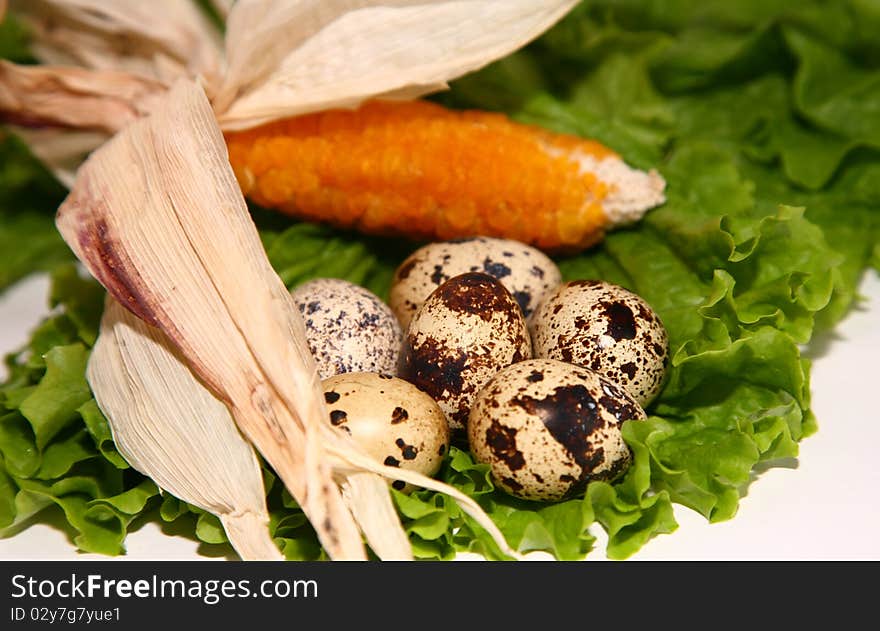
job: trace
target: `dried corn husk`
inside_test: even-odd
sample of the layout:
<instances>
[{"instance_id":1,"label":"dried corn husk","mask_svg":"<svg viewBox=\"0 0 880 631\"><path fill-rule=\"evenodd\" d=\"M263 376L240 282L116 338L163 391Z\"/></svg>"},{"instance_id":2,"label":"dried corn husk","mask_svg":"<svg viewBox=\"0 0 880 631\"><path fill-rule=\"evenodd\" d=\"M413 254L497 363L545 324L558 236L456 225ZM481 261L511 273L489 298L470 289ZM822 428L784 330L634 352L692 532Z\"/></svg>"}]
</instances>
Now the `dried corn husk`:
<instances>
[{"instance_id":1,"label":"dried corn husk","mask_svg":"<svg viewBox=\"0 0 880 631\"><path fill-rule=\"evenodd\" d=\"M224 130L238 130L281 118L334 107L353 107L370 98L413 98L446 88L447 82L505 55L538 36L577 4L577 0L237 0L228 11L226 34L221 50L219 35L189 1L172 0L150 3L128 0L109 3L99 0L13 0L12 7L35 31L34 55L49 68L61 85L63 76L77 67L94 72L96 82L104 71L128 72L134 81L156 82L164 89L183 76L201 81ZM35 100L43 93L41 85L30 86ZM80 96L73 88L65 96L68 101Z\"/></svg>"},{"instance_id":2,"label":"dried corn husk","mask_svg":"<svg viewBox=\"0 0 880 631\"><path fill-rule=\"evenodd\" d=\"M68 187L72 185L73 173L88 153L101 144L128 122L149 112L153 104L167 92L169 86L179 78L200 77L209 85L217 84L223 65L221 36L194 4L183 0L159 0L151 3L138 0L11 0L11 9L31 30L32 53L45 65L37 66L20 66L4 62L0 72L0 120L17 125L13 129L31 148L34 154Z\"/></svg>"},{"instance_id":3,"label":"dried corn husk","mask_svg":"<svg viewBox=\"0 0 880 631\"><path fill-rule=\"evenodd\" d=\"M354 473L344 477L341 486L344 499L374 552L383 560L403 561L412 560L412 549L406 534L400 526L399 517L389 495L386 480L372 473Z\"/></svg>"},{"instance_id":4,"label":"dried corn husk","mask_svg":"<svg viewBox=\"0 0 880 631\"><path fill-rule=\"evenodd\" d=\"M60 126L109 132L114 132L148 112L165 91L164 85L123 72L86 70L78 68L63 68L43 66L23 66L0 60L0 109L7 120L26 123L31 126Z\"/></svg>"},{"instance_id":5,"label":"dried corn husk","mask_svg":"<svg viewBox=\"0 0 880 631\"><path fill-rule=\"evenodd\" d=\"M180 81L150 116L129 126L91 156L78 173L73 190L57 212L57 227L76 254L116 300L150 325L160 329L207 388L228 406L239 428L270 463L309 518L328 554L335 559L365 559L361 530L386 558L407 557L400 535L379 538L382 527L401 529L398 519L391 522L387 487L378 499L381 511L365 510L365 498L378 495L378 485L356 476L370 472L447 492L497 538L501 549L514 556L498 530L471 499L429 478L375 463L329 422L315 365L307 344L302 319L288 292L269 264L226 157L225 146L204 93L197 84ZM345 502L339 487L348 480Z\"/></svg>"},{"instance_id":6,"label":"dried corn husk","mask_svg":"<svg viewBox=\"0 0 880 631\"><path fill-rule=\"evenodd\" d=\"M179 78L202 77L211 82L218 80L223 68L222 36L194 2L178 0L112 0L11 0L9 9L26 22L32 34L32 53L44 64L67 67L74 66L90 70L124 72L136 77L161 83L168 87Z\"/></svg>"},{"instance_id":7,"label":"dried corn husk","mask_svg":"<svg viewBox=\"0 0 880 631\"><path fill-rule=\"evenodd\" d=\"M109 421L115 445L133 468L148 476L162 489L185 501L219 517L236 552L244 560L279 560L283 557L269 535L266 502L260 465L252 446L240 434L227 408L200 384L170 346L162 332L147 325L109 297L101 322L100 333L89 359L87 377L98 404Z\"/></svg>"},{"instance_id":8,"label":"dried corn husk","mask_svg":"<svg viewBox=\"0 0 880 631\"><path fill-rule=\"evenodd\" d=\"M75 173L78 167L91 152L109 139L110 135L104 132L84 130L67 130L50 127L38 128L13 127L12 131L28 145L37 159L50 168L59 181L70 189L75 179Z\"/></svg>"},{"instance_id":9,"label":"dried corn husk","mask_svg":"<svg viewBox=\"0 0 880 631\"><path fill-rule=\"evenodd\" d=\"M324 109L356 106L365 100L389 94L397 98L411 98L446 88L447 81L477 69L525 44L564 16L578 1L492 0L405 0L385 1L345 0L330 2L323 0L239 0L228 17L226 41L227 71L213 101L223 130L243 129L272 120Z\"/></svg>"},{"instance_id":10,"label":"dried corn husk","mask_svg":"<svg viewBox=\"0 0 880 631\"><path fill-rule=\"evenodd\" d=\"M161 329L184 356L195 373L228 405L240 429L270 462L311 521L331 558L366 558L357 529L332 479L315 426L324 419L313 361L289 314L291 297L270 266L225 157L225 146L203 92L197 85L180 82L149 118L133 123L95 153L78 172L75 187L59 209L56 224L72 249L115 298L144 321Z\"/></svg>"}]
</instances>

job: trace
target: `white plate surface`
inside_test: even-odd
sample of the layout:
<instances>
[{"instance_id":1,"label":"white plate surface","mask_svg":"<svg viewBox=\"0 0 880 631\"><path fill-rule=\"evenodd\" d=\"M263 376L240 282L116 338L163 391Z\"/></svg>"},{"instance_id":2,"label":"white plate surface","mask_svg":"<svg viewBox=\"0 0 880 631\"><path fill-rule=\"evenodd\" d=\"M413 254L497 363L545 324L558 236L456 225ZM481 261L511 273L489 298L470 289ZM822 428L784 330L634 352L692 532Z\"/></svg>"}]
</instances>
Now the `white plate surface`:
<instances>
[{"instance_id":1,"label":"white plate surface","mask_svg":"<svg viewBox=\"0 0 880 631\"><path fill-rule=\"evenodd\" d=\"M862 301L832 333L814 341L806 353L814 360L811 380L813 408L819 423L819 432L801 442L799 458L757 473L733 520L712 524L696 513L676 504L675 515L679 525L677 532L652 538L631 560L880 560L880 467L877 456L880 440L880 417L877 398L880 393L880 278L870 271L861 284ZM127 554L121 560L228 559L226 547L201 545L171 527L149 522L137 525L126 540ZM0 354L15 349L27 340L29 330L45 312L47 283L44 277L33 277L20 283L0 297ZM62 524L36 523L12 537L0 540L0 559L14 560L57 559L108 559L100 555L78 553ZM588 560L603 560L606 539L602 530L593 526L598 541ZM463 555L462 560L475 558L471 555ZM531 558L548 558L538 553Z\"/></svg>"}]
</instances>

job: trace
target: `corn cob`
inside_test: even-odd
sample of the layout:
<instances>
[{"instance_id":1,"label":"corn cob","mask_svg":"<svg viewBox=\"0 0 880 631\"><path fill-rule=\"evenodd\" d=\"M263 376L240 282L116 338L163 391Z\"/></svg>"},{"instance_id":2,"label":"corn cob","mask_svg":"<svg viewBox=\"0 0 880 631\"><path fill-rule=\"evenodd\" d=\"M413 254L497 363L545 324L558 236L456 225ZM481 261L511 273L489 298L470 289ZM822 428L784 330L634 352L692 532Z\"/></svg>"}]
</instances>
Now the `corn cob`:
<instances>
[{"instance_id":1,"label":"corn cob","mask_svg":"<svg viewBox=\"0 0 880 631\"><path fill-rule=\"evenodd\" d=\"M356 110L330 110L277 121L245 131L226 134L231 164L245 195L255 203L307 220L321 222L370 234L402 236L415 240L440 240L477 235L512 238L552 252L577 251L599 242L608 228L638 220L646 210L663 202L664 180L654 171L647 173L630 168L615 153L596 142L514 122L501 114L478 111L453 111L427 101L370 101Z\"/></svg>"}]
</instances>

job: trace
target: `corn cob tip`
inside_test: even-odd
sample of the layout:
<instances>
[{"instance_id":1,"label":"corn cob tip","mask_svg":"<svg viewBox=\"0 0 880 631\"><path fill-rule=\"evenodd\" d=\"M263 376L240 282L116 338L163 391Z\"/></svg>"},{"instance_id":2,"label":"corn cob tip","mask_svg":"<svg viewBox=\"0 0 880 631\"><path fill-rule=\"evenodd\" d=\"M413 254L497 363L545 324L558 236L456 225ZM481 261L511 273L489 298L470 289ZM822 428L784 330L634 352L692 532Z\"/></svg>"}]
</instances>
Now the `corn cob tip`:
<instances>
[{"instance_id":1,"label":"corn cob tip","mask_svg":"<svg viewBox=\"0 0 880 631\"><path fill-rule=\"evenodd\" d=\"M586 202L598 201L603 215L603 231L634 223L641 219L648 211L665 202L665 179L654 169L644 171L630 167L620 156L610 151L596 151L594 141L581 140L575 143L558 136L555 143L546 142L542 143L544 150L551 156L565 159L577 165L580 174L591 177L602 183L601 193L597 196L595 190L588 190Z\"/></svg>"},{"instance_id":2,"label":"corn cob tip","mask_svg":"<svg viewBox=\"0 0 880 631\"><path fill-rule=\"evenodd\" d=\"M597 178L608 185L609 189L606 196L602 201L602 207L607 220L607 229L631 224L641 219L647 211L665 202L665 180L655 169L646 172L632 168L617 156L608 156L600 158L579 152L571 157L580 163L581 171L593 173Z\"/></svg>"}]
</instances>

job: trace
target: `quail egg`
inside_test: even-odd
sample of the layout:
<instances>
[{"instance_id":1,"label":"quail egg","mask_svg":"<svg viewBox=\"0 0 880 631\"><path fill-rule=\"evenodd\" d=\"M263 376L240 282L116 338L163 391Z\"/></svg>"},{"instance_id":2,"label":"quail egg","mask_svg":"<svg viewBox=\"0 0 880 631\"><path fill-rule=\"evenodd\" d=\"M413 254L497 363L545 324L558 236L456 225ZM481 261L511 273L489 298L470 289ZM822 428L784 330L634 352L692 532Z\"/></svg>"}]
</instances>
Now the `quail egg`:
<instances>
[{"instance_id":1,"label":"quail egg","mask_svg":"<svg viewBox=\"0 0 880 631\"><path fill-rule=\"evenodd\" d=\"M305 283L293 289L292 296L304 319L307 342L316 361L319 375L322 379L337 374L349 372L381 372L394 374L396 368L402 336L402 330L390 307L377 296L365 288L342 279L330 278L318 278Z\"/></svg>"},{"instance_id":2,"label":"quail egg","mask_svg":"<svg viewBox=\"0 0 880 631\"><path fill-rule=\"evenodd\" d=\"M388 302L404 328L428 295L441 284L452 277L465 272L480 272L488 274L501 281L519 304L527 319L542 298L561 282L561 275L557 266L546 254L535 248L514 240L485 237L476 237L467 239L431 243L417 250L402 262L395 272Z\"/></svg>"},{"instance_id":3,"label":"quail egg","mask_svg":"<svg viewBox=\"0 0 880 631\"><path fill-rule=\"evenodd\" d=\"M498 372L478 394L471 408L468 426L468 441L475 460L490 465L493 478L506 493L528 500L554 501L582 494L587 484L594 480L615 480L630 466L632 455L621 434L621 427L625 420L646 418L645 411L623 389L590 370L557 360L531 359L509 366Z\"/></svg>"},{"instance_id":4,"label":"quail egg","mask_svg":"<svg viewBox=\"0 0 880 631\"><path fill-rule=\"evenodd\" d=\"M449 446L450 434L446 417L432 398L405 380L387 374L351 372L334 376L322 381L322 388L332 424L347 431L356 443L379 462L389 466L412 470L430 476L437 474ZM390 484L397 490L409 492L412 486L396 479Z\"/></svg>"},{"instance_id":5,"label":"quail egg","mask_svg":"<svg viewBox=\"0 0 880 631\"><path fill-rule=\"evenodd\" d=\"M634 293L614 284L595 280L578 280L559 285L539 306L530 322L535 357L557 359L586 367L619 384L643 406L648 405L660 391L664 379L668 353L668 335L660 319L647 302Z\"/></svg>"},{"instance_id":6,"label":"quail egg","mask_svg":"<svg viewBox=\"0 0 880 631\"><path fill-rule=\"evenodd\" d=\"M500 369L512 363L531 357L531 343L525 319L519 306L500 281L484 273L470 272L452 277L433 291L409 323L402 346L398 374L432 396L444 411L453 430L463 429L466 424L471 401L481 387Z\"/></svg>"}]
</instances>

